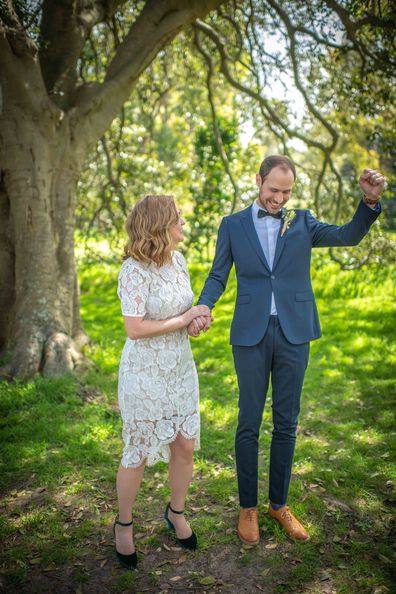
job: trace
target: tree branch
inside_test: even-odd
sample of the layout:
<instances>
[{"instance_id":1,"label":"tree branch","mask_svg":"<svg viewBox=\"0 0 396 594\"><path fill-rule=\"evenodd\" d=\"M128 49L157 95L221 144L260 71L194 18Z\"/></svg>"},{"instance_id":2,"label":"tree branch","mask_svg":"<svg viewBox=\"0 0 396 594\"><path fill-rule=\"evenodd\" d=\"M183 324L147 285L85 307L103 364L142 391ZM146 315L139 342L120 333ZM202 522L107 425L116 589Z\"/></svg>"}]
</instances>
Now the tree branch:
<instances>
[{"instance_id":1,"label":"tree branch","mask_svg":"<svg viewBox=\"0 0 396 594\"><path fill-rule=\"evenodd\" d=\"M366 11L365 16L355 21L351 19L351 13L335 0L325 0L326 4L337 14L344 26L350 40L355 42L355 33L361 28L366 25L371 25L372 27L389 28L394 29L395 23L394 12L393 17L387 18L383 18L374 14L370 13Z\"/></svg>"},{"instance_id":2,"label":"tree branch","mask_svg":"<svg viewBox=\"0 0 396 594\"><path fill-rule=\"evenodd\" d=\"M122 105L128 98L139 76L153 60L160 49L169 42L182 28L192 23L197 17L206 15L209 11L220 5L225 0L164 0L160 2L153 0L147 0L146 4L124 40L119 46L115 55L108 69L104 83L92 85L83 85L76 102L76 108L73 118L74 125L79 128L79 137L84 141L90 144L96 141L98 135L101 136L111 121L119 112Z\"/></svg>"},{"instance_id":3,"label":"tree branch","mask_svg":"<svg viewBox=\"0 0 396 594\"><path fill-rule=\"evenodd\" d=\"M214 99L212 82L213 74L213 63L210 56L200 43L198 31L194 28L194 42L199 51L204 58L207 66L207 82L208 98L211 110L213 128L214 136L219 155L229 179L233 188L233 199L230 211L230 215L234 212L240 196L240 193L236 182L233 176L227 154L222 139L217 116Z\"/></svg>"},{"instance_id":4,"label":"tree branch","mask_svg":"<svg viewBox=\"0 0 396 594\"><path fill-rule=\"evenodd\" d=\"M76 65L88 36L93 27L100 22L111 19L114 12L127 0L109 0L105 1L91 0L44 0L43 5L42 19L40 29L40 62L44 80L49 93L57 93L59 102L64 107L68 107L72 101L75 90L76 80Z\"/></svg>"},{"instance_id":5,"label":"tree branch","mask_svg":"<svg viewBox=\"0 0 396 594\"><path fill-rule=\"evenodd\" d=\"M336 146L338 139L338 134L333 127L316 108L310 99L301 81L298 68L296 51L295 30L286 12L273 0L266 0L277 13L285 25L289 37L290 45L290 56L292 63L293 73L295 84L297 88L304 98L307 107L311 114L325 127L332 137L332 144L328 149L330 153Z\"/></svg>"},{"instance_id":6,"label":"tree branch","mask_svg":"<svg viewBox=\"0 0 396 594\"><path fill-rule=\"evenodd\" d=\"M219 53L221 62L220 69L222 73L232 86L256 100L259 104L263 105L269 114L273 122L284 130L289 137L298 138L309 146L318 148L326 154L330 148L319 141L309 138L297 130L292 128L282 121L268 100L259 93L242 84L233 77L229 69L227 53L223 44L219 36L213 28L198 19L194 26L207 35L215 44Z\"/></svg>"},{"instance_id":7,"label":"tree branch","mask_svg":"<svg viewBox=\"0 0 396 594\"><path fill-rule=\"evenodd\" d=\"M3 96L4 110L11 109L11 105L20 106L25 110L30 109L37 118L42 111L43 105L47 104L48 112L53 112L54 107L48 99L46 91L37 59L37 46L27 35L14 10L10 0L6 0L6 6L2 8L0 27L0 80L3 84Z\"/></svg>"}]
</instances>

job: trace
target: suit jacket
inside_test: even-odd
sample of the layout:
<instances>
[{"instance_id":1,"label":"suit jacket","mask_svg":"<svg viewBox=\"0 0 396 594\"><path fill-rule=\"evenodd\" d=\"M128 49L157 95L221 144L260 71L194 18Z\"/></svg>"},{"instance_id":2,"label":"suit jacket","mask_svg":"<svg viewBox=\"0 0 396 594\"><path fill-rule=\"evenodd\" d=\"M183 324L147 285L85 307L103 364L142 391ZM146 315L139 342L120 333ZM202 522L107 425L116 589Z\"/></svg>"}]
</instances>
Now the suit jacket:
<instances>
[{"instance_id":1,"label":"suit jacket","mask_svg":"<svg viewBox=\"0 0 396 594\"><path fill-rule=\"evenodd\" d=\"M215 257L198 302L212 308L225 290L231 266L235 264L237 283L237 291L234 315L231 326L230 341L232 345L249 346L257 344L264 336L269 321L272 291L274 293L279 321L284 334L288 341L294 344L301 344L318 338L322 335L310 275L311 251L313 247L354 246L358 244L365 235L382 210L371 209L361 201L351 221L344 225L338 226L319 222L308 210L298 209L295 216L286 232L281 237L282 221L278 235L272 271L269 266L262 249L252 219L251 206L239 212L223 218L219 228Z\"/></svg>"}]
</instances>

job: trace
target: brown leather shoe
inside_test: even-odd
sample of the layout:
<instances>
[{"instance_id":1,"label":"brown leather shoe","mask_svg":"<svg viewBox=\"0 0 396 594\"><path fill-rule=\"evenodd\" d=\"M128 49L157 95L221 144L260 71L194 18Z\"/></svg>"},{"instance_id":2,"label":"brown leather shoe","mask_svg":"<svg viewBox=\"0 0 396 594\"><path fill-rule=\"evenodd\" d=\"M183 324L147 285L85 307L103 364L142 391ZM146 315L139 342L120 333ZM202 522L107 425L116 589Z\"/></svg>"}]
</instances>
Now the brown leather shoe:
<instances>
[{"instance_id":1,"label":"brown leather shoe","mask_svg":"<svg viewBox=\"0 0 396 594\"><path fill-rule=\"evenodd\" d=\"M288 506L283 506L278 510L274 510L270 504L268 511L269 515L279 523L281 527L285 530L288 535L295 540L302 541L306 541L310 539L308 534L302 525L293 515Z\"/></svg>"},{"instance_id":2,"label":"brown leather shoe","mask_svg":"<svg viewBox=\"0 0 396 594\"><path fill-rule=\"evenodd\" d=\"M251 545L257 545L260 540L258 520L258 513L256 507L252 507L250 508L240 508L239 520L238 525L237 531L240 539L244 544Z\"/></svg>"}]
</instances>

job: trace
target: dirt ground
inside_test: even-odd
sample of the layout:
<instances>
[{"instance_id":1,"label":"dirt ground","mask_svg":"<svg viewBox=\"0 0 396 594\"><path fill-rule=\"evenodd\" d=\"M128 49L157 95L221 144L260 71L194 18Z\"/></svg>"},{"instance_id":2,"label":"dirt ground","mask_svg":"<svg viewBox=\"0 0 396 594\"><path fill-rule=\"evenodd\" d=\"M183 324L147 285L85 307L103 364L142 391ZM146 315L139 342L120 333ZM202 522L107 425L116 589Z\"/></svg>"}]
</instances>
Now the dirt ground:
<instances>
[{"instance_id":1,"label":"dirt ground","mask_svg":"<svg viewBox=\"0 0 396 594\"><path fill-rule=\"evenodd\" d=\"M336 594L331 575L318 568L318 574L300 586L290 586L288 579L292 568L299 563L294 544L288 541L278 544L273 537L264 536L259 546L251 548L242 546L235 533L235 542L227 545L215 545L207 550L199 550L194 553L184 551L175 545L170 536L161 533L162 546L153 547L139 546L139 540L136 541L139 558L138 569L132 574L120 567L115 557L112 533L91 541L91 552L74 559L73 565L64 565L57 567L42 567L33 563L29 572L29 583L24 586L16 586L3 581L0 586L0 591L9 594L76 594L151 593L160 594L193 593L208 594L263 593L270 594L281 592L288 594L301 592L313 594Z\"/></svg>"}]
</instances>

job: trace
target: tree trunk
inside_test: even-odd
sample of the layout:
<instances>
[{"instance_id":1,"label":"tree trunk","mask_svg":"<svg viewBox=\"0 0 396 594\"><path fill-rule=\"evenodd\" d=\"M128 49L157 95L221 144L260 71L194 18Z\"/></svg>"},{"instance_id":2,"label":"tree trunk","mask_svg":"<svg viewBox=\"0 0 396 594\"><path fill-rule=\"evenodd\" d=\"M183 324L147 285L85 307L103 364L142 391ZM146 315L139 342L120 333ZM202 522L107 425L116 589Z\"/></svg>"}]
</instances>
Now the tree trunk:
<instances>
[{"instance_id":1,"label":"tree trunk","mask_svg":"<svg viewBox=\"0 0 396 594\"><path fill-rule=\"evenodd\" d=\"M0 267L2 286L7 288L2 292L1 311L1 331L0 335L2 351L8 351L12 354L6 369L7 375L28 378L40 371L46 374L60 374L73 370L83 359L73 339L78 336L81 340L81 328L79 314L79 298L74 255L74 218L76 187L81 165L78 161L78 150L73 145L67 121L61 122L57 109L44 113L38 124L21 112L14 110L12 119L3 120L3 146L8 147L1 155L2 168L0 190L0 204L2 224L0 231L0 246L5 254Z\"/></svg>"},{"instance_id":2,"label":"tree trunk","mask_svg":"<svg viewBox=\"0 0 396 594\"><path fill-rule=\"evenodd\" d=\"M41 54L37 55L36 32L30 38L11 1L7 2L0 18L0 250L0 353L7 354L3 374L27 378L40 371L46 374L60 374L73 370L83 359L77 347L85 337L80 321L78 285L74 257L74 228L76 188L79 174L89 150L101 136L128 97L140 75L152 61L160 49L170 42L180 29L220 5L223 0L147 0L115 54L107 69L105 80L76 85L77 63L90 29L102 19L110 17L123 0L95 1L89 3L61 2L56 5L48 0L42 6L44 15L40 32ZM46 64L42 67L40 57Z\"/></svg>"}]
</instances>

